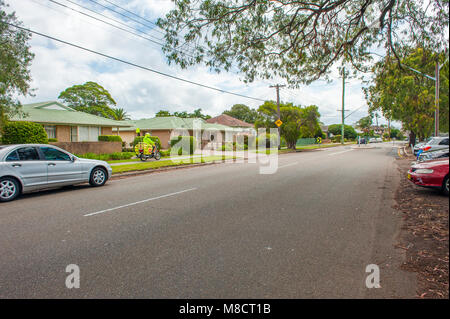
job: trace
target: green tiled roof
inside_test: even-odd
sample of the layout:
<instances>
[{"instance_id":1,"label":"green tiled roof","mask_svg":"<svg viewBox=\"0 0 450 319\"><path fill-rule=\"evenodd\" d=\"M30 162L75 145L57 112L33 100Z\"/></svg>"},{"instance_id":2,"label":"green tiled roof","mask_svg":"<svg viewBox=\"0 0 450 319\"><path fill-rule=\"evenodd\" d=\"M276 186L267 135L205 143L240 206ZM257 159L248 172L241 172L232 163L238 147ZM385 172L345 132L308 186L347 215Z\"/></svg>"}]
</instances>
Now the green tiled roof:
<instances>
[{"instance_id":1,"label":"green tiled roof","mask_svg":"<svg viewBox=\"0 0 450 319\"><path fill-rule=\"evenodd\" d=\"M23 105L22 109L27 116L25 117L14 116L11 120L14 121L28 121L45 124L77 125L88 125L108 127L127 127L130 125L124 121L116 121L82 112L76 111L56 101L50 101L48 102L36 103ZM53 109L58 108L60 109Z\"/></svg>"},{"instance_id":2,"label":"green tiled roof","mask_svg":"<svg viewBox=\"0 0 450 319\"><path fill-rule=\"evenodd\" d=\"M120 129L122 131L134 131L137 127L141 130L164 130L183 129L192 130L194 126L194 121L197 120L199 121L201 129L220 130L233 129L230 127L218 124L212 124L206 123L203 119L195 118L164 117L155 117L155 118L137 120L123 121L132 127Z\"/></svg>"}]
</instances>

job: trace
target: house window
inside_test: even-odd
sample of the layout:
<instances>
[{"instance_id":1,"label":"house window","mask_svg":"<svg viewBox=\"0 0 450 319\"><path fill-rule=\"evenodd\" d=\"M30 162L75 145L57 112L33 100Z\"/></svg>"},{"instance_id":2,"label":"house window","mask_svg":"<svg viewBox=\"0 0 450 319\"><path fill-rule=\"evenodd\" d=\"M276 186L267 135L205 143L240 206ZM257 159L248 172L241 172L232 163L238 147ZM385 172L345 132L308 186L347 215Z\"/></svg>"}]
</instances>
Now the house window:
<instances>
[{"instance_id":1,"label":"house window","mask_svg":"<svg viewBox=\"0 0 450 319\"><path fill-rule=\"evenodd\" d=\"M45 125L44 128L47 134L48 138L56 138L56 126L52 125Z\"/></svg>"},{"instance_id":2,"label":"house window","mask_svg":"<svg viewBox=\"0 0 450 319\"><path fill-rule=\"evenodd\" d=\"M100 134L100 127L81 126L79 127L78 128L78 135L79 133L78 139L80 142L87 141L98 141L98 137Z\"/></svg>"},{"instance_id":3,"label":"house window","mask_svg":"<svg viewBox=\"0 0 450 319\"><path fill-rule=\"evenodd\" d=\"M78 127L74 126L72 126L71 129L71 142L78 142Z\"/></svg>"}]
</instances>

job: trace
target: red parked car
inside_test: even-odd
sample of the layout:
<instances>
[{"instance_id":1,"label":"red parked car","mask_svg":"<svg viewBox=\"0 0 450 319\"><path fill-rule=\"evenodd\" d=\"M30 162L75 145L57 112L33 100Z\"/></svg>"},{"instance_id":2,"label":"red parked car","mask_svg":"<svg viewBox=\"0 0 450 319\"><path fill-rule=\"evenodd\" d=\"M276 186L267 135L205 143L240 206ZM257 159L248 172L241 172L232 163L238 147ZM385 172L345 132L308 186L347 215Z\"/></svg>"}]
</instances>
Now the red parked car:
<instances>
[{"instance_id":1,"label":"red parked car","mask_svg":"<svg viewBox=\"0 0 450 319\"><path fill-rule=\"evenodd\" d=\"M449 193L449 159L438 159L413 165L408 173L408 179L412 181L415 185L426 187L436 188L441 189L447 196Z\"/></svg>"}]
</instances>

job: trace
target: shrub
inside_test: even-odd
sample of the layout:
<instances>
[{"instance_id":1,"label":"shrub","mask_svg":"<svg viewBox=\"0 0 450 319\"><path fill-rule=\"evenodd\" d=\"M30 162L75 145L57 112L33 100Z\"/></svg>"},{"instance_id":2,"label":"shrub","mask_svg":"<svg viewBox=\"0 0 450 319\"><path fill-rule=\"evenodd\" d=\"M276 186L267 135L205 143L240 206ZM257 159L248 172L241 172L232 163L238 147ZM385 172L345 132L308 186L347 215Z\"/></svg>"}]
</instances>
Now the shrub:
<instances>
[{"instance_id":1,"label":"shrub","mask_svg":"<svg viewBox=\"0 0 450 319\"><path fill-rule=\"evenodd\" d=\"M158 136L150 136L150 137L155 143L158 149L161 149L161 142ZM143 142L143 140L144 136L136 136L132 144L133 148L133 150L137 143Z\"/></svg>"},{"instance_id":2,"label":"shrub","mask_svg":"<svg viewBox=\"0 0 450 319\"><path fill-rule=\"evenodd\" d=\"M59 141L55 138L48 138L48 142L57 142Z\"/></svg>"},{"instance_id":3,"label":"shrub","mask_svg":"<svg viewBox=\"0 0 450 319\"><path fill-rule=\"evenodd\" d=\"M116 153L106 154L102 154L88 153L79 155L75 155L82 158L83 158L99 160L107 161L108 160L124 160L132 158L135 154L134 152L114 152Z\"/></svg>"},{"instance_id":4,"label":"shrub","mask_svg":"<svg viewBox=\"0 0 450 319\"><path fill-rule=\"evenodd\" d=\"M170 151L171 151L170 149L168 150L162 151L164 150L160 151L162 157L166 157L170 156Z\"/></svg>"},{"instance_id":5,"label":"shrub","mask_svg":"<svg viewBox=\"0 0 450 319\"><path fill-rule=\"evenodd\" d=\"M261 135L256 138L256 146L258 149L259 145L259 141L262 140L260 139L265 140L266 148L270 148L271 146L270 144L272 143L272 147L277 147L278 143L278 135L276 134L272 134L266 133Z\"/></svg>"},{"instance_id":6,"label":"shrub","mask_svg":"<svg viewBox=\"0 0 450 319\"><path fill-rule=\"evenodd\" d=\"M173 147L179 143L181 142L180 146L188 142L189 144L189 150L185 149L187 147L181 147L178 151L178 155L187 155L192 154L195 152L196 146L196 141L195 137L191 136L177 136L179 137L175 137L170 140L170 146Z\"/></svg>"},{"instance_id":7,"label":"shrub","mask_svg":"<svg viewBox=\"0 0 450 319\"><path fill-rule=\"evenodd\" d=\"M333 143L336 143L341 142L341 135L336 135L331 138L331 139Z\"/></svg>"},{"instance_id":8,"label":"shrub","mask_svg":"<svg viewBox=\"0 0 450 319\"><path fill-rule=\"evenodd\" d=\"M30 122L9 122L4 125L3 131L2 142L4 144L48 144L48 140L47 135L42 125L36 123Z\"/></svg>"},{"instance_id":9,"label":"shrub","mask_svg":"<svg viewBox=\"0 0 450 319\"><path fill-rule=\"evenodd\" d=\"M98 141L113 142L122 142L122 140L120 136L116 135L102 135L98 136Z\"/></svg>"}]
</instances>

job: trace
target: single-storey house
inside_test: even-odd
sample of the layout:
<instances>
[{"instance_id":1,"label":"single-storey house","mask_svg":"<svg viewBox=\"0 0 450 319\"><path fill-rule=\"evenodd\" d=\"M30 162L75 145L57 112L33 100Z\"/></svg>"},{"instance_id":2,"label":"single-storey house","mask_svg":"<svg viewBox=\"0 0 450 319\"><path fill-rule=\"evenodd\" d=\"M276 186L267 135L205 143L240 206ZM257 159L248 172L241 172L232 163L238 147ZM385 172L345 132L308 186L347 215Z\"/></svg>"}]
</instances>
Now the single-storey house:
<instances>
[{"instance_id":1,"label":"single-storey house","mask_svg":"<svg viewBox=\"0 0 450 319\"><path fill-rule=\"evenodd\" d=\"M129 124L119 121L112 120L86 113L77 111L63 104L56 101L50 101L23 105L22 109L25 116L16 115L9 120L14 121L27 121L42 124L49 138L55 139L59 142L98 142L98 135L113 135L113 128L127 127Z\"/></svg>"},{"instance_id":2,"label":"single-storey house","mask_svg":"<svg viewBox=\"0 0 450 319\"><path fill-rule=\"evenodd\" d=\"M208 123L202 119L198 118L183 118L172 116L168 117L158 117L146 119L122 121L123 123L128 125L128 127L113 128L113 132L121 136L122 140L131 145L137 135L136 131L139 127L140 135L142 136L148 133L153 136L158 136L161 142L161 147L165 149L170 147L169 142L172 137L178 135L187 135L194 136L194 130L196 135L196 139L199 144L205 145L204 141L218 141L217 135L220 133L222 140L226 140L227 132L233 131L233 128L225 125ZM232 138L227 137L232 142Z\"/></svg>"}]
</instances>

